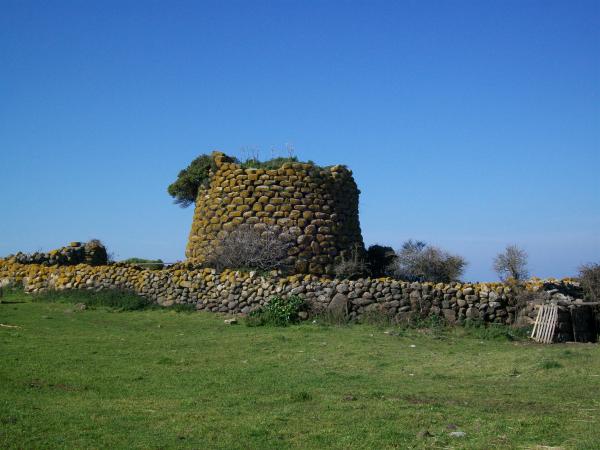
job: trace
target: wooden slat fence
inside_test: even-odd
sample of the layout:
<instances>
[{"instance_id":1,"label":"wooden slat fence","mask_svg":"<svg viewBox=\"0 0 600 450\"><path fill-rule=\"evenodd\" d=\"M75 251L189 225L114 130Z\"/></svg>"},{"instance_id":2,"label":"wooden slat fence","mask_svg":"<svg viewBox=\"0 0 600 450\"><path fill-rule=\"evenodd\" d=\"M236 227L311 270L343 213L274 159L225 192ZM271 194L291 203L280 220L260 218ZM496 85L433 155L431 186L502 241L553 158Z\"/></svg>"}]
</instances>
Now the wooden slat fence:
<instances>
[{"instance_id":1,"label":"wooden slat fence","mask_svg":"<svg viewBox=\"0 0 600 450\"><path fill-rule=\"evenodd\" d=\"M541 305L532 331L531 338L536 341L542 343L552 343L555 332L558 315L558 306L554 304L550 304L548 305Z\"/></svg>"}]
</instances>

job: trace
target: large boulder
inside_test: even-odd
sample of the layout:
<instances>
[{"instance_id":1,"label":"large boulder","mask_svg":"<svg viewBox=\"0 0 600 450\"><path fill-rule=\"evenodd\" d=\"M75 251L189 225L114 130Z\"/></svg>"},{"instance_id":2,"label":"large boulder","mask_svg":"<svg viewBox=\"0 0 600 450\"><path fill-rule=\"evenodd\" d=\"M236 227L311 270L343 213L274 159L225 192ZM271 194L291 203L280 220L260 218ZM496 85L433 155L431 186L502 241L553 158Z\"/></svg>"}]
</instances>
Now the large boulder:
<instances>
[{"instance_id":1,"label":"large boulder","mask_svg":"<svg viewBox=\"0 0 600 450\"><path fill-rule=\"evenodd\" d=\"M349 301L346 295L338 292L334 296L330 302L327 308L328 312L338 317L343 317L347 316L348 312L348 305Z\"/></svg>"}]
</instances>

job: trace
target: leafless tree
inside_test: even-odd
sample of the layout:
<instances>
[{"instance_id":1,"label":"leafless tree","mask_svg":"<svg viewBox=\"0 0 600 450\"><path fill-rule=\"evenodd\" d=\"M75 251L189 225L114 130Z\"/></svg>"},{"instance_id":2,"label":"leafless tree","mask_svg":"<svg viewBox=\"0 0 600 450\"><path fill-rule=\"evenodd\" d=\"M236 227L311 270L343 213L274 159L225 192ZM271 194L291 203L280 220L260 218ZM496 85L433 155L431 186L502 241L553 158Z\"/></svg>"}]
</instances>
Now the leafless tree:
<instances>
[{"instance_id":1,"label":"leafless tree","mask_svg":"<svg viewBox=\"0 0 600 450\"><path fill-rule=\"evenodd\" d=\"M579 269L579 279L582 287L587 298L592 301L600 301L600 264L596 263L582 265Z\"/></svg>"},{"instance_id":2,"label":"leafless tree","mask_svg":"<svg viewBox=\"0 0 600 450\"><path fill-rule=\"evenodd\" d=\"M350 255L346 257L342 255L340 261L335 265L334 270L336 277L346 279L352 279L366 275L368 271L368 266L363 257L363 253L359 245L355 245L350 251Z\"/></svg>"},{"instance_id":3,"label":"leafless tree","mask_svg":"<svg viewBox=\"0 0 600 450\"><path fill-rule=\"evenodd\" d=\"M462 274L467 263L463 257L457 255L453 255L435 246L430 246L424 242L420 241L415 241L411 239L405 242L402 246L396 253L396 258L390 266L388 270L394 277L409 281L419 281L448 282L458 280Z\"/></svg>"},{"instance_id":4,"label":"leafless tree","mask_svg":"<svg viewBox=\"0 0 600 450\"><path fill-rule=\"evenodd\" d=\"M256 224L261 226L240 225L226 235L219 243L207 259L207 264L219 270L227 268L234 269L252 269L265 270L282 269L286 267L286 259L288 255L288 250L292 244L290 236L281 232L278 228L261 224Z\"/></svg>"},{"instance_id":5,"label":"leafless tree","mask_svg":"<svg viewBox=\"0 0 600 450\"><path fill-rule=\"evenodd\" d=\"M242 162L247 161L259 161L260 157L260 149L254 146L244 146L240 148L240 150L242 158Z\"/></svg>"},{"instance_id":6,"label":"leafless tree","mask_svg":"<svg viewBox=\"0 0 600 450\"><path fill-rule=\"evenodd\" d=\"M290 159L295 157L296 155L295 147L294 144L290 143L286 143L285 146L287 154Z\"/></svg>"},{"instance_id":7,"label":"leafless tree","mask_svg":"<svg viewBox=\"0 0 600 450\"><path fill-rule=\"evenodd\" d=\"M516 245L512 244L507 246L504 252L499 254L495 257L493 267L500 279L504 281L511 280L518 282L525 280L529 277L529 272L527 267L528 255L525 251Z\"/></svg>"}]
</instances>

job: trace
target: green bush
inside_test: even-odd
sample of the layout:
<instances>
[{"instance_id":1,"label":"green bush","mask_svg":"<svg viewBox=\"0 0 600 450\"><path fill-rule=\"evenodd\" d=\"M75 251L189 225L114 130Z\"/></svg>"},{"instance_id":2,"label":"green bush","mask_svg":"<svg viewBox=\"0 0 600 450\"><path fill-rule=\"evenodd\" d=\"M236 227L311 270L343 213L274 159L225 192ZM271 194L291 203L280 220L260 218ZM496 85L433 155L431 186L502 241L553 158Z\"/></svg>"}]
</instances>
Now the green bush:
<instances>
[{"instance_id":1,"label":"green bush","mask_svg":"<svg viewBox=\"0 0 600 450\"><path fill-rule=\"evenodd\" d=\"M202 154L191 162L187 168L179 172L177 180L168 186L168 194L175 198L174 202L184 208L189 206L195 202L199 188L208 186L210 179L210 171L216 171L216 165L213 158L210 155Z\"/></svg>"},{"instance_id":2,"label":"green bush","mask_svg":"<svg viewBox=\"0 0 600 450\"><path fill-rule=\"evenodd\" d=\"M261 326L265 325L278 326L285 326L299 322L299 313L307 308L303 299L297 296L290 296L286 298L275 296L265 305L251 312L246 319L247 326Z\"/></svg>"},{"instance_id":3,"label":"green bush","mask_svg":"<svg viewBox=\"0 0 600 450\"><path fill-rule=\"evenodd\" d=\"M168 193L175 199L174 202L184 208L194 204L198 193L199 188L208 186L210 182L210 172L216 172L217 168L212 155L202 154L192 161L187 168L179 172L177 180L168 186ZM254 156L241 163L235 158L231 158L232 161L240 165L241 169L252 168L270 170L280 168L283 164L299 162L297 157L278 157L265 161L261 161ZM311 161L308 161L309 164L315 164Z\"/></svg>"}]
</instances>

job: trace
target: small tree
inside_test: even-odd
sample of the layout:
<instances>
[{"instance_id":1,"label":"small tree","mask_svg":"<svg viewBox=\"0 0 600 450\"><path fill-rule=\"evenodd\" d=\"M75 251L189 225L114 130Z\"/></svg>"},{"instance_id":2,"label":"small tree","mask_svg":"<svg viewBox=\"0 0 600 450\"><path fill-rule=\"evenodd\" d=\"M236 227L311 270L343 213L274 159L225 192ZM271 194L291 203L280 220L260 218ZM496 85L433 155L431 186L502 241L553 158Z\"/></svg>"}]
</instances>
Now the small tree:
<instances>
[{"instance_id":1,"label":"small tree","mask_svg":"<svg viewBox=\"0 0 600 450\"><path fill-rule=\"evenodd\" d=\"M579 279L585 295L590 301L600 301L600 264L596 263L589 263L581 266L579 270Z\"/></svg>"},{"instance_id":2,"label":"small tree","mask_svg":"<svg viewBox=\"0 0 600 450\"><path fill-rule=\"evenodd\" d=\"M175 198L174 202L184 208L189 206L195 202L200 187L205 187L209 184L210 178L210 172L216 170L216 166L213 158L209 155L203 154L193 160L187 168L179 172L177 180L168 186L168 194Z\"/></svg>"},{"instance_id":3,"label":"small tree","mask_svg":"<svg viewBox=\"0 0 600 450\"><path fill-rule=\"evenodd\" d=\"M423 257L422 253L427 245L424 241L415 241L411 239L405 241L400 249L396 251L396 260L390 265L388 270L397 278L403 279L409 281L416 281L423 277L423 266L422 261Z\"/></svg>"},{"instance_id":4,"label":"small tree","mask_svg":"<svg viewBox=\"0 0 600 450\"><path fill-rule=\"evenodd\" d=\"M514 245L508 245L503 253L498 254L495 258L493 267L499 277L502 281L511 280L518 282L525 280L530 276L527 267L528 254L524 250L513 244Z\"/></svg>"},{"instance_id":5,"label":"small tree","mask_svg":"<svg viewBox=\"0 0 600 450\"><path fill-rule=\"evenodd\" d=\"M177 179L173 183L168 186L168 194L175 198L174 202L184 208L194 204L200 188L209 186L210 180L210 175L212 170L213 174L217 169L214 157L206 154L202 154L192 161L187 168L179 172ZM239 164L242 169L251 168L257 168L269 170L280 168L283 164L298 162L298 158L294 156L286 157L278 157L265 161L258 160L258 151L252 150L245 161L241 162L234 158L227 157L227 161ZM306 162L315 165L311 160Z\"/></svg>"},{"instance_id":6,"label":"small tree","mask_svg":"<svg viewBox=\"0 0 600 450\"><path fill-rule=\"evenodd\" d=\"M402 246L396 253L396 259L390 266L388 270L391 274L397 278L409 281L417 281L448 282L458 280L463 273L464 269L467 264L466 260L460 256L451 254L437 247L431 246L421 241L413 241L412 239L405 242Z\"/></svg>"},{"instance_id":7,"label":"small tree","mask_svg":"<svg viewBox=\"0 0 600 450\"><path fill-rule=\"evenodd\" d=\"M372 277L380 277L388 275L388 268L396 258L396 254L392 247L391 247L376 244L371 246L367 250L367 261L369 268Z\"/></svg>"},{"instance_id":8,"label":"small tree","mask_svg":"<svg viewBox=\"0 0 600 450\"><path fill-rule=\"evenodd\" d=\"M277 229L268 226L257 228L247 225L240 225L222 238L207 260L207 264L219 270L228 269L248 269L269 270L285 268L288 250L292 244L288 236L280 233Z\"/></svg>"}]
</instances>

